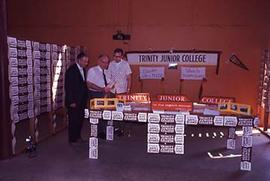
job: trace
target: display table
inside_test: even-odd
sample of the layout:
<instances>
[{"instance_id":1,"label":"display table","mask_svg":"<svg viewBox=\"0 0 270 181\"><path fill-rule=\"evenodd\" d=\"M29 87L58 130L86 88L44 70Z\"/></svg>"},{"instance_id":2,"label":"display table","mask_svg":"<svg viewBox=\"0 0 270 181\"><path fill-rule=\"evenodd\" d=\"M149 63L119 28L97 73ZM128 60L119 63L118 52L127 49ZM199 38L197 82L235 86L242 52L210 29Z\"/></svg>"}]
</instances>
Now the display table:
<instances>
[{"instance_id":1,"label":"display table","mask_svg":"<svg viewBox=\"0 0 270 181\"><path fill-rule=\"evenodd\" d=\"M217 116L190 114L173 114L145 112L122 112L110 110L85 110L85 118L89 118L91 132L89 140L89 159L98 159L98 123L103 120L108 121L106 137L107 140L113 140L114 132L113 121L132 122L138 122L147 123L148 131L147 138L147 153L160 153L175 154L179 155L184 154L184 147L185 127L186 125L195 126L209 126L226 127L228 128L227 149L235 149L236 127L242 127L243 131L242 142L242 148L240 168L242 170L251 171L252 131L253 127L257 127L259 120L257 117L245 116L235 116L227 115Z\"/></svg>"}]
</instances>

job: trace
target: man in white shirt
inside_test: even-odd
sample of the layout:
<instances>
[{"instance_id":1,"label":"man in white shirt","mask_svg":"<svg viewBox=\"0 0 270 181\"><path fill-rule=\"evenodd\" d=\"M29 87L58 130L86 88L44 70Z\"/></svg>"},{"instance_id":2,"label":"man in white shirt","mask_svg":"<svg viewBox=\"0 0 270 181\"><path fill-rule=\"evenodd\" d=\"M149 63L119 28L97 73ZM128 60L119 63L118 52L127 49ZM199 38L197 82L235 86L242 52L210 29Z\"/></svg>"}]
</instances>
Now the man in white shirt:
<instances>
[{"instance_id":1,"label":"man in white shirt","mask_svg":"<svg viewBox=\"0 0 270 181\"><path fill-rule=\"evenodd\" d=\"M100 55L98 58L98 65L90 68L88 71L87 76L87 85L90 93L90 99L95 98L100 98L104 97L109 93L110 93L112 89L111 86L111 82L110 77L108 74L108 70L107 70L109 63L109 59L107 55Z\"/></svg>"},{"instance_id":2,"label":"man in white shirt","mask_svg":"<svg viewBox=\"0 0 270 181\"><path fill-rule=\"evenodd\" d=\"M111 94L112 87L112 83L109 77L107 68L108 68L109 63L109 59L107 55L100 55L98 58L97 66L92 67L88 70L87 77L87 85L89 92L89 99L98 98L110 97L114 96ZM105 121L101 121L98 125L99 125L98 131L99 137L105 139L106 122Z\"/></svg>"},{"instance_id":3,"label":"man in white shirt","mask_svg":"<svg viewBox=\"0 0 270 181\"><path fill-rule=\"evenodd\" d=\"M118 48L116 48L113 53L113 61L109 64L108 73L109 71L110 78L114 84L114 88L113 90L115 94L125 94L130 93L131 87L131 80L132 80L131 76L132 72L130 67L127 61L123 60L124 52L122 49ZM123 125L120 123L116 123L115 134L119 136L122 136L124 133L124 125Z\"/></svg>"},{"instance_id":4,"label":"man in white shirt","mask_svg":"<svg viewBox=\"0 0 270 181\"><path fill-rule=\"evenodd\" d=\"M115 88L114 92L117 94L130 93L131 87L131 76L132 72L130 67L127 61L123 60L124 52L122 49L118 48L114 50L113 56L113 60L110 64L108 68L108 71L110 78L114 83L114 88Z\"/></svg>"}]
</instances>

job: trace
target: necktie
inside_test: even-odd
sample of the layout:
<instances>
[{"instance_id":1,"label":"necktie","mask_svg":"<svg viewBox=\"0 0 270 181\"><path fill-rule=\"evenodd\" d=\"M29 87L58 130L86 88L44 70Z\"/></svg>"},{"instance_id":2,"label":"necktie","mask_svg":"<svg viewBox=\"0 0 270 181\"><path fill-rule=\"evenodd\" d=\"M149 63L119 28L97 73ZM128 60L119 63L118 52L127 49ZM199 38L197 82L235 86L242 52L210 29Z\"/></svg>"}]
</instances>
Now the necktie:
<instances>
[{"instance_id":1,"label":"necktie","mask_svg":"<svg viewBox=\"0 0 270 181\"><path fill-rule=\"evenodd\" d=\"M102 71L103 73L103 77L105 85L105 88L108 84L107 83L106 76L104 72L104 70Z\"/></svg>"}]
</instances>

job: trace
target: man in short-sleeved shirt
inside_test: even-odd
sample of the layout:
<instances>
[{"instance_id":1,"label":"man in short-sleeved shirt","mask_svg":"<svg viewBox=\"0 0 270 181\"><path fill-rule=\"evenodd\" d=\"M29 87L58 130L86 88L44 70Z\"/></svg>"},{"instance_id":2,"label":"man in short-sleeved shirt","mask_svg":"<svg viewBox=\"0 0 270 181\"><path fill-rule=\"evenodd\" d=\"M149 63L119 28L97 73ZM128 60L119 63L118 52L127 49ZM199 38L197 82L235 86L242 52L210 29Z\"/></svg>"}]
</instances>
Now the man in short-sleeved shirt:
<instances>
[{"instance_id":1,"label":"man in short-sleeved shirt","mask_svg":"<svg viewBox=\"0 0 270 181\"><path fill-rule=\"evenodd\" d=\"M130 93L131 87L131 76L132 72L130 67L127 61L123 60L124 53L122 49L118 48L114 50L113 59L113 60L109 65L108 72L110 76L110 78L114 84L114 88L112 91L116 94ZM124 133L124 125L123 125L119 122L120 123L116 123L115 134L119 136L122 136Z\"/></svg>"},{"instance_id":2,"label":"man in short-sleeved shirt","mask_svg":"<svg viewBox=\"0 0 270 181\"><path fill-rule=\"evenodd\" d=\"M111 88L110 84L111 82L109 78L108 71L107 69L109 64L109 60L108 56L104 55L100 55L98 58L98 65L90 68L88 71L87 76L87 85L89 90L90 98L90 99L95 98L101 98L105 97L111 92Z\"/></svg>"},{"instance_id":3,"label":"man in short-sleeved shirt","mask_svg":"<svg viewBox=\"0 0 270 181\"><path fill-rule=\"evenodd\" d=\"M88 71L87 76L87 85L90 99L97 98L111 97L111 91L112 87L110 84L111 82L108 75L107 74L107 68L109 64L109 60L108 56L104 55L100 55L98 58L98 65L90 68ZM104 121L100 121L98 125L98 136L103 139L105 139L106 135L106 122Z\"/></svg>"},{"instance_id":4,"label":"man in short-sleeved shirt","mask_svg":"<svg viewBox=\"0 0 270 181\"><path fill-rule=\"evenodd\" d=\"M130 67L127 61L123 60L123 57L124 53L122 49L118 48L114 50L114 59L110 64L108 70L111 79L114 83L114 90L116 94L126 93L130 93L131 87L131 76L132 72Z\"/></svg>"}]
</instances>

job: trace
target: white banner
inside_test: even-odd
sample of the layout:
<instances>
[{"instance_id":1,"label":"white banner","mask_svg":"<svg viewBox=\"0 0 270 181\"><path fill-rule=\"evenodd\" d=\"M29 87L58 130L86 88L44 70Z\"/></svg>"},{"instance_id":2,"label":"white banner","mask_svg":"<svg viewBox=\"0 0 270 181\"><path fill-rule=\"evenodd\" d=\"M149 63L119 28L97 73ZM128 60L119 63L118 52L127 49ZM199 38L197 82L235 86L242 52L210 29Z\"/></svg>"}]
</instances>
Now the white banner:
<instances>
[{"instance_id":1,"label":"white banner","mask_svg":"<svg viewBox=\"0 0 270 181\"><path fill-rule=\"evenodd\" d=\"M218 58L219 53L194 53L186 52L188 53L183 52L179 53L134 53L130 52L132 53L127 53L127 55L128 63L132 65L140 64L141 65L147 65L152 64L150 65L161 64L165 64L176 63L180 65L199 65L203 66L207 65L216 66L218 63Z\"/></svg>"},{"instance_id":2,"label":"white banner","mask_svg":"<svg viewBox=\"0 0 270 181\"><path fill-rule=\"evenodd\" d=\"M165 68L163 67L140 67L140 79L160 79L164 78L164 76Z\"/></svg>"},{"instance_id":3,"label":"white banner","mask_svg":"<svg viewBox=\"0 0 270 181\"><path fill-rule=\"evenodd\" d=\"M205 67L181 67L181 70L180 79L185 80L200 80L204 79L206 75L205 74L205 69L206 71Z\"/></svg>"}]
</instances>

